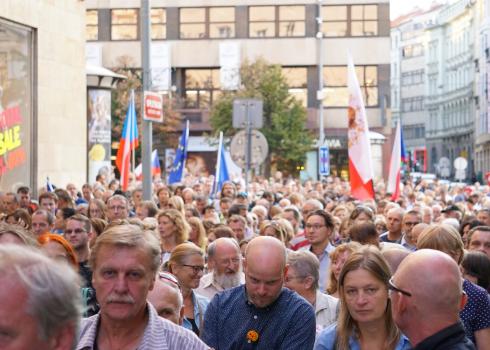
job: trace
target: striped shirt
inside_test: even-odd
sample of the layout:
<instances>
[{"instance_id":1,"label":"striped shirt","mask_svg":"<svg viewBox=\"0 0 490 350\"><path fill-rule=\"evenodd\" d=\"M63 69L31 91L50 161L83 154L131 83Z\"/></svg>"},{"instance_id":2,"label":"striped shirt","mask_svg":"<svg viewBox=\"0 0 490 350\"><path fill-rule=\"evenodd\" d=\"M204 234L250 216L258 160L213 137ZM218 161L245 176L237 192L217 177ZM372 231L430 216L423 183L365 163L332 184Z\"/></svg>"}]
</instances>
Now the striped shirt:
<instances>
[{"instance_id":1,"label":"striped shirt","mask_svg":"<svg viewBox=\"0 0 490 350\"><path fill-rule=\"evenodd\" d=\"M148 323L146 327L141 342L135 350L168 350L173 349L177 350L184 349L195 349L199 350L209 349L194 333L169 321L158 316L157 312L151 304L147 302L147 309L149 313ZM82 320L79 340L76 350L92 350L97 349L96 343L97 333L99 327L100 313L88 318Z\"/></svg>"}]
</instances>

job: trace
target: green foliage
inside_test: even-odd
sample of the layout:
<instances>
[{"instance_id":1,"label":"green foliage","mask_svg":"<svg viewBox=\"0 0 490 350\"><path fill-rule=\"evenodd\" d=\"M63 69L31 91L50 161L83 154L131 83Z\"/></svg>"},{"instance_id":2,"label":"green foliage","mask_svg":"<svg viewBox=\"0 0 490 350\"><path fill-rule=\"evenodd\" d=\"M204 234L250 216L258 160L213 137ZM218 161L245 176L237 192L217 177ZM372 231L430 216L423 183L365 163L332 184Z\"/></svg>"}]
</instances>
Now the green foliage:
<instances>
[{"instance_id":1,"label":"green foliage","mask_svg":"<svg viewBox=\"0 0 490 350\"><path fill-rule=\"evenodd\" d=\"M264 127L260 130L268 140L269 146L269 153L268 164L266 164L267 176L269 175L270 165L281 171L291 174L297 174L296 165L305 163L306 153L311 149L312 135L306 128L306 110L299 101L289 94L286 78L282 74L281 66L269 64L262 58L252 63L244 62L241 68L241 75L242 87L237 92L225 92L220 99L213 104L210 121L213 130L216 134L222 131L226 136L231 136L240 131L232 128L232 110L233 100L237 98L257 98L263 100Z\"/></svg>"}]
</instances>

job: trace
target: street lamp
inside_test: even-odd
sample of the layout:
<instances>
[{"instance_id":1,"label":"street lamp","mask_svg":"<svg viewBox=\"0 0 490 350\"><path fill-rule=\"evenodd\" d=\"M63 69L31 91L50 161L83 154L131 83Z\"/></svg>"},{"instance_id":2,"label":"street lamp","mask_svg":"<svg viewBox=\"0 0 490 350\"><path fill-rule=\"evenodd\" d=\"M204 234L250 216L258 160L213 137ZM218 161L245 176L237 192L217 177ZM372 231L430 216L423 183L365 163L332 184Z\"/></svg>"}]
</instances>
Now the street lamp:
<instances>
[{"instance_id":1,"label":"street lamp","mask_svg":"<svg viewBox=\"0 0 490 350\"><path fill-rule=\"evenodd\" d=\"M318 30L316 35L317 41L317 47L318 63L318 88L317 93L318 107L319 129L319 136L318 145L319 147L323 145L325 140L324 131L323 108L323 101L324 97L323 86L323 34L322 25L323 21L322 14L322 4L323 0L318 0L318 15L316 19L318 27Z\"/></svg>"}]
</instances>

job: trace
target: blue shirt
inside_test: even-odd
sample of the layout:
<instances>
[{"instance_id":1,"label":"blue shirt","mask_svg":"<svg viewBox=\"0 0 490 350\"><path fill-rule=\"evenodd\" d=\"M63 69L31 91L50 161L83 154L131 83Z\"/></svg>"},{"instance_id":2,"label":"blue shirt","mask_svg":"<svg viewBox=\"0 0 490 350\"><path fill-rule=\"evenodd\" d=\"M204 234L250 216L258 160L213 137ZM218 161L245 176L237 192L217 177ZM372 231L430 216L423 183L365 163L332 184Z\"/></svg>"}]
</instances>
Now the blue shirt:
<instances>
[{"instance_id":1,"label":"blue shirt","mask_svg":"<svg viewBox=\"0 0 490 350\"><path fill-rule=\"evenodd\" d=\"M465 329L466 336L474 343L476 344L475 336L475 332L490 327L490 297L486 290L476 285L465 279L463 282L463 289L467 296L467 302L464 308L460 312L460 317Z\"/></svg>"},{"instance_id":2,"label":"blue shirt","mask_svg":"<svg viewBox=\"0 0 490 350\"><path fill-rule=\"evenodd\" d=\"M337 335L336 328L337 324L335 323L322 331L317 340L315 344L314 350L335 350L335 342ZM407 338L402 334L398 343L395 348L395 350L408 350L412 348ZM349 338L349 350L361 350L361 347L357 338L351 335Z\"/></svg>"},{"instance_id":3,"label":"blue shirt","mask_svg":"<svg viewBox=\"0 0 490 350\"><path fill-rule=\"evenodd\" d=\"M194 321L199 329L202 329L201 320L203 318L209 303L209 300L205 297L198 294L192 291L192 298L194 309ZM184 316L182 326L187 329L193 330L192 323Z\"/></svg>"},{"instance_id":4,"label":"blue shirt","mask_svg":"<svg viewBox=\"0 0 490 350\"><path fill-rule=\"evenodd\" d=\"M319 259L320 264L319 271L319 288L321 292L325 291L327 287L328 278L328 274L330 263L330 253L336 248L330 242L325 248L323 253L319 256L316 257ZM313 253L310 245L307 245L299 249L302 250L308 250Z\"/></svg>"},{"instance_id":5,"label":"blue shirt","mask_svg":"<svg viewBox=\"0 0 490 350\"><path fill-rule=\"evenodd\" d=\"M294 349L309 350L313 348L316 330L315 323L315 314L311 305L296 293L284 287L275 302L264 308L258 308L248 301L245 284L222 292L214 296L206 311L201 339L209 346L217 350L231 349L235 350L246 349L289 350ZM255 331L258 335L258 341L249 343L247 336L248 331Z\"/></svg>"}]
</instances>

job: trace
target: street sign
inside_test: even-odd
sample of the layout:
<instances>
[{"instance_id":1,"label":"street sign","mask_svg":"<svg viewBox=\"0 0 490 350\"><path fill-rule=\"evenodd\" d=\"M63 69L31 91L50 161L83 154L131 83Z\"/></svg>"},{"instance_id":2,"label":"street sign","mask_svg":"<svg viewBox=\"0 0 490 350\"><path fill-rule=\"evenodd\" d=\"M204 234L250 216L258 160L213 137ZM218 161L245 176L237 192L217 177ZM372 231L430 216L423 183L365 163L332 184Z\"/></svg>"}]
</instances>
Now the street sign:
<instances>
[{"instance_id":1,"label":"street sign","mask_svg":"<svg viewBox=\"0 0 490 350\"><path fill-rule=\"evenodd\" d=\"M233 120L232 118L233 127L237 129L246 128L247 126L247 120L250 124L250 128L259 129L263 127L263 101L256 99L235 99L233 102Z\"/></svg>"},{"instance_id":2,"label":"street sign","mask_svg":"<svg viewBox=\"0 0 490 350\"><path fill-rule=\"evenodd\" d=\"M261 164L266 159L268 152L268 144L266 139L264 135L260 132L256 130L252 130L251 141L251 167L255 167ZM246 131L242 130L236 134L232 139L230 149L230 153L233 160L238 166L245 168L246 164L247 136Z\"/></svg>"},{"instance_id":3,"label":"street sign","mask_svg":"<svg viewBox=\"0 0 490 350\"><path fill-rule=\"evenodd\" d=\"M161 95L157 93L148 91L144 91L144 112L143 119L147 121L163 123L163 99Z\"/></svg>"},{"instance_id":4,"label":"street sign","mask_svg":"<svg viewBox=\"0 0 490 350\"><path fill-rule=\"evenodd\" d=\"M319 166L318 167L319 175L322 176L329 176L330 174L330 160L329 149L327 145L319 147L318 154L318 162Z\"/></svg>"}]
</instances>

